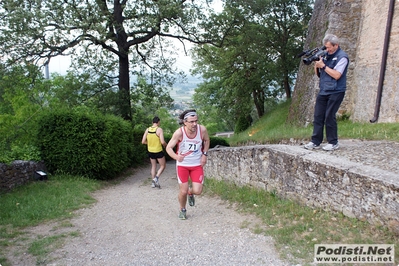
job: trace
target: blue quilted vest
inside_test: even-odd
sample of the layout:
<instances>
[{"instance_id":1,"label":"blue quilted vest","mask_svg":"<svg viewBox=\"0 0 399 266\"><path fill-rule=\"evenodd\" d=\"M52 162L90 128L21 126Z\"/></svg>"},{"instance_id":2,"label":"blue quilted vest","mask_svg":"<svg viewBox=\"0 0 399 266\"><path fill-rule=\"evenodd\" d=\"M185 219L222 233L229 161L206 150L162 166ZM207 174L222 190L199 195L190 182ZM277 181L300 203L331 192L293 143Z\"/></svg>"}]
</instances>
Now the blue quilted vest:
<instances>
[{"instance_id":1,"label":"blue quilted vest","mask_svg":"<svg viewBox=\"0 0 399 266\"><path fill-rule=\"evenodd\" d=\"M340 78L336 80L329 75L323 70L320 71L320 77L319 84L320 90L319 94L323 95L327 95L336 93L345 92L346 90L347 75L347 71L349 64L349 58L347 54L342 50L339 47L336 52L330 55L328 54L323 57L323 61L327 67L333 69L340 60L340 59L344 57L348 59L348 63L345 69Z\"/></svg>"}]
</instances>

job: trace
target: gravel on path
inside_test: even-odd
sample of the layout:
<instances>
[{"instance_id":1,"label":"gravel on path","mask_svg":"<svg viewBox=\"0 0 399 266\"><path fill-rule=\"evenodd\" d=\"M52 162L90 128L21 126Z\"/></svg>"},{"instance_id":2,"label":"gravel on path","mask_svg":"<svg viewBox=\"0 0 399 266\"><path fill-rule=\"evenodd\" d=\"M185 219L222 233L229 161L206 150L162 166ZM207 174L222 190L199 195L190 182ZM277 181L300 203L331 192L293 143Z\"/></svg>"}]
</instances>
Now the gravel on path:
<instances>
[{"instance_id":1,"label":"gravel on path","mask_svg":"<svg viewBox=\"0 0 399 266\"><path fill-rule=\"evenodd\" d=\"M96 192L92 196L98 201L94 205L77 211L77 215L70 221L72 225L69 229L55 229L48 225L42 225L31 229L31 233L40 234L56 234L58 230L78 231L80 235L76 237L69 237L64 245L48 255L45 265L182 265L291 265L287 262L280 260L271 237L252 233L250 229L262 223L255 217L245 214L240 214L225 202L217 198L205 196L196 196L196 204L193 208L187 205L187 220L178 220L179 205L177 200L178 186L176 177L175 162L168 162L166 169L160 179L161 189L151 187L149 175L150 166L134 170L136 172L118 184ZM25 253L13 257L13 265L33 265L37 263L34 258Z\"/></svg>"}]
</instances>

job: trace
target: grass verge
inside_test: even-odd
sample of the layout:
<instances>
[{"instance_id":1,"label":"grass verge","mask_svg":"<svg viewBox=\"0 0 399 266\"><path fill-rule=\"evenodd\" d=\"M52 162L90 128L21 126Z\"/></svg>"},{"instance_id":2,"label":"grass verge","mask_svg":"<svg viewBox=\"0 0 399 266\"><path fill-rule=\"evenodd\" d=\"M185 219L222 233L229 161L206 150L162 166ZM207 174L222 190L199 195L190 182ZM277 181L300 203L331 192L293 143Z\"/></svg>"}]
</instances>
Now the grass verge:
<instances>
[{"instance_id":1,"label":"grass verge","mask_svg":"<svg viewBox=\"0 0 399 266\"><path fill-rule=\"evenodd\" d=\"M56 176L50 176L49 180L45 182L32 182L23 186L18 187L11 192L0 195L0 264L4 266L10 265L6 257L5 250L13 246L28 246L27 250L20 252L27 252L36 257L38 266L42 264L45 256L51 250L60 246L67 237L74 236L77 232L73 233L47 236L39 236L39 238L33 240L26 236L25 228L50 221L60 220L62 226L71 226L67 223L62 221L73 216L73 211L95 202L95 199L89 194L103 186L103 182L87 178L64 175L58 175Z\"/></svg>"},{"instance_id":2,"label":"grass verge","mask_svg":"<svg viewBox=\"0 0 399 266\"><path fill-rule=\"evenodd\" d=\"M75 177L63 175L51 177L47 182L32 182L27 185L16 188L12 193L7 193L0 195L1 202L0 211L2 214L0 218L0 226L9 225L16 227L34 226L44 221L59 218L64 218L72 215L72 211L77 209L84 205L92 203L96 201L88 194L100 187L99 181L81 177Z\"/></svg>"},{"instance_id":3,"label":"grass verge","mask_svg":"<svg viewBox=\"0 0 399 266\"><path fill-rule=\"evenodd\" d=\"M299 263L302 265L312 265L314 254L314 244L334 244L338 243L353 244L395 244L395 252L396 264L399 264L399 238L383 227L375 226L365 222L349 218L339 213L333 213L300 205L296 202L280 198L275 193L271 193L264 190L252 188L248 186L240 187L234 184L207 178L205 182L204 193L213 196L217 195L222 199L235 204L239 211L257 215L265 225L254 229L254 233L261 233L273 237L277 248L282 259L285 259L293 263Z\"/></svg>"},{"instance_id":4,"label":"grass verge","mask_svg":"<svg viewBox=\"0 0 399 266\"><path fill-rule=\"evenodd\" d=\"M307 127L299 127L285 123L288 116L290 105L290 100L279 105L271 112L260 119L250 128L238 134L234 134L229 140L229 144L232 146L251 144L257 144L278 143L283 140L297 139L302 140L309 141L312 134L313 127L310 123ZM399 123L364 123L352 122L345 117L345 119L338 119L338 132L339 138L344 139L379 140L399 141Z\"/></svg>"}]
</instances>

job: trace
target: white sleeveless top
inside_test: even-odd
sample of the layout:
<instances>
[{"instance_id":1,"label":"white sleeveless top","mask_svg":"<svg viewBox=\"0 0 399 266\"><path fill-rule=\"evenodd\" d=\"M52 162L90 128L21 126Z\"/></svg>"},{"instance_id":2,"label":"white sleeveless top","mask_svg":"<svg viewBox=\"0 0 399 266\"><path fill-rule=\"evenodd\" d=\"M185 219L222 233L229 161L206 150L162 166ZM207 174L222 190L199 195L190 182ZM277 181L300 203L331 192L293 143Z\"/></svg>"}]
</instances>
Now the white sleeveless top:
<instances>
[{"instance_id":1,"label":"white sleeveless top","mask_svg":"<svg viewBox=\"0 0 399 266\"><path fill-rule=\"evenodd\" d=\"M184 127L184 126L180 128L182 132L183 138L182 136L182 141L178 143L178 148L177 150L178 154L181 154L185 156L182 162L176 161L176 165L181 166L197 166L201 165L201 162L200 162L202 154L202 139L200 126L197 123L197 132L195 137L193 138L189 138L186 133Z\"/></svg>"}]
</instances>

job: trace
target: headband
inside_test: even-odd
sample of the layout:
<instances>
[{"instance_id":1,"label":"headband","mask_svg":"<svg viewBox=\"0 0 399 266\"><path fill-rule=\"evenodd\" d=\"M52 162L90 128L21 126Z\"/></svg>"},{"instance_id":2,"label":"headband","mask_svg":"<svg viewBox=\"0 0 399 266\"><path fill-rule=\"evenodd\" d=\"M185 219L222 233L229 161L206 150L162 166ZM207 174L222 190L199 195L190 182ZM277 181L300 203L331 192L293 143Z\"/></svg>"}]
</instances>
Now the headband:
<instances>
[{"instance_id":1,"label":"headband","mask_svg":"<svg viewBox=\"0 0 399 266\"><path fill-rule=\"evenodd\" d=\"M184 119L185 119L190 116L197 116L197 113L195 112L188 112L188 113L184 115Z\"/></svg>"}]
</instances>

